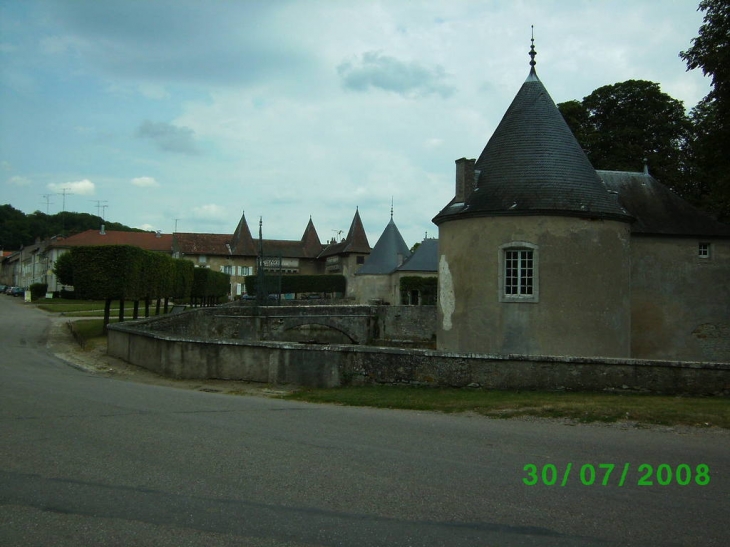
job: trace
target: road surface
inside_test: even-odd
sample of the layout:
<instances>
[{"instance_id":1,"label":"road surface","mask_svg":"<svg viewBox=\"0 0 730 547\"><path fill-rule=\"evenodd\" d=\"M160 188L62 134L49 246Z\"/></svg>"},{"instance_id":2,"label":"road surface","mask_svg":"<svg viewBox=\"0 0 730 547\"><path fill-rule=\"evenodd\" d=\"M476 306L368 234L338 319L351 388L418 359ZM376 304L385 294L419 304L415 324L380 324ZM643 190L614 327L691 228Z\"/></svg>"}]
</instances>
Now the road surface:
<instances>
[{"instance_id":1,"label":"road surface","mask_svg":"<svg viewBox=\"0 0 730 547\"><path fill-rule=\"evenodd\" d=\"M17 546L149 545L162 546L502 546L727 545L730 537L730 434L716 430L570 425L544 420L497 420L474 416L315 405L260 397L227 395L122 381L70 367L45 346L50 320L43 312L5 295L0 296L0 545ZM653 485L639 486L641 464L653 465ZM602 486L609 464L616 466Z\"/></svg>"}]
</instances>

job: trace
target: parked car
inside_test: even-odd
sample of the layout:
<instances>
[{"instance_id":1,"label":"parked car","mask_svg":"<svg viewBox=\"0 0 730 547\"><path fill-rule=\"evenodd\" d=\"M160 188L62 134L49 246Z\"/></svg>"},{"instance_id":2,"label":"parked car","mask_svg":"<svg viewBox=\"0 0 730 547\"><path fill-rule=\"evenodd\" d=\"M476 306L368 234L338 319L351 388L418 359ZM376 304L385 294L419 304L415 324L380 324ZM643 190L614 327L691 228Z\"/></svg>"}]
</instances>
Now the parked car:
<instances>
[{"instance_id":1,"label":"parked car","mask_svg":"<svg viewBox=\"0 0 730 547\"><path fill-rule=\"evenodd\" d=\"M4 293L8 287L8 286L0 284L0 293Z\"/></svg>"},{"instance_id":2,"label":"parked car","mask_svg":"<svg viewBox=\"0 0 730 547\"><path fill-rule=\"evenodd\" d=\"M16 297L20 296L24 296L25 292L25 289L18 287L13 287L11 290L10 295Z\"/></svg>"}]
</instances>

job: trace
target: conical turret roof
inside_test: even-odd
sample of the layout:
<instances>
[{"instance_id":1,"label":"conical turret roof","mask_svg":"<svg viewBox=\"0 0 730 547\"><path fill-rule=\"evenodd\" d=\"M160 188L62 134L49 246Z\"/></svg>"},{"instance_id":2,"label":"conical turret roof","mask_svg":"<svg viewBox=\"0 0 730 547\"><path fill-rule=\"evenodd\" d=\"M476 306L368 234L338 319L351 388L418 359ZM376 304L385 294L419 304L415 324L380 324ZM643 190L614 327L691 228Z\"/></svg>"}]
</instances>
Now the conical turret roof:
<instances>
[{"instance_id":1,"label":"conical turret roof","mask_svg":"<svg viewBox=\"0 0 730 547\"><path fill-rule=\"evenodd\" d=\"M317 232L314 226L311 216L301 240L305 256L310 257L317 257L321 252L323 248Z\"/></svg>"},{"instance_id":2,"label":"conical turret roof","mask_svg":"<svg viewBox=\"0 0 730 547\"><path fill-rule=\"evenodd\" d=\"M630 217L611 196L567 125L560 112L535 72L534 66L475 164L475 170L479 172L477 187L462 206L452 202L434 220L437 224L448 219L465 216L519 215L554 215L593 218L611 218L630 222Z\"/></svg>"},{"instance_id":3,"label":"conical turret roof","mask_svg":"<svg viewBox=\"0 0 730 547\"><path fill-rule=\"evenodd\" d=\"M405 259L409 258L411 253L408 247L394 222L391 216L390 221L383 232L363 265L356 273L356 275L369 274L389 274L399 267Z\"/></svg>"},{"instance_id":4,"label":"conical turret roof","mask_svg":"<svg viewBox=\"0 0 730 547\"><path fill-rule=\"evenodd\" d=\"M245 213L242 213L242 216L237 226L231 239L230 247L233 254L247 256L255 256L257 253L255 245L245 217Z\"/></svg>"}]
</instances>

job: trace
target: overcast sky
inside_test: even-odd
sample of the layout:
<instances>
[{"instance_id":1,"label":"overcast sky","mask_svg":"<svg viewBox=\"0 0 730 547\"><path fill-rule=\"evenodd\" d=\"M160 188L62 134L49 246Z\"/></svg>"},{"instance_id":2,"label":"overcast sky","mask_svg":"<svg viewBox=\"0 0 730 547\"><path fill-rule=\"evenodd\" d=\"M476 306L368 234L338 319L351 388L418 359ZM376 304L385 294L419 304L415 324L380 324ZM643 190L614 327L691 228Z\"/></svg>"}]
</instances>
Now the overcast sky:
<instances>
[{"instance_id":1,"label":"overcast sky","mask_svg":"<svg viewBox=\"0 0 730 547\"><path fill-rule=\"evenodd\" d=\"M180 232L232 233L244 210L253 233L262 215L265 238L299 239L311 215L322 242L347 229L358 206L372 246L389 220L392 197L395 221L409 246L438 231L430 220L454 195L454 159L478 156L529 72L530 25L534 24L538 75L556 103L584 97L600 86L636 79L651 80L690 109L709 91L709 81L698 71L688 72L677 53L689 47L703 20L694 0L382 0L294 0L290 1L216 0L3 0L0 4L0 199L25 212L61 212L66 188L65 210L97 214L101 204L107 220L170 233L176 226Z\"/></svg>"}]
</instances>

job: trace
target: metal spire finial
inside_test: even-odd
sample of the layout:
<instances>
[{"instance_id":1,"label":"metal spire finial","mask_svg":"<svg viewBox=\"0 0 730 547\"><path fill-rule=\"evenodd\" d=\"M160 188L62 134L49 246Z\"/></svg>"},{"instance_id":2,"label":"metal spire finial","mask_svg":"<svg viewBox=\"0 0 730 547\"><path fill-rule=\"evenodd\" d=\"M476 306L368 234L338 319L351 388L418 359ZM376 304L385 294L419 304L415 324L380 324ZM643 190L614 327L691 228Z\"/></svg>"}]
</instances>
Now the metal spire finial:
<instances>
[{"instance_id":1,"label":"metal spire finial","mask_svg":"<svg viewBox=\"0 0 730 547\"><path fill-rule=\"evenodd\" d=\"M536 63L535 58L537 54L535 50L534 41L534 25L531 25L531 45L529 55L531 58L530 64L531 68L531 72L534 72Z\"/></svg>"},{"instance_id":2,"label":"metal spire finial","mask_svg":"<svg viewBox=\"0 0 730 547\"><path fill-rule=\"evenodd\" d=\"M392 195L391 200L391 208L390 213L391 221L393 218L393 213L394 199Z\"/></svg>"}]
</instances>

